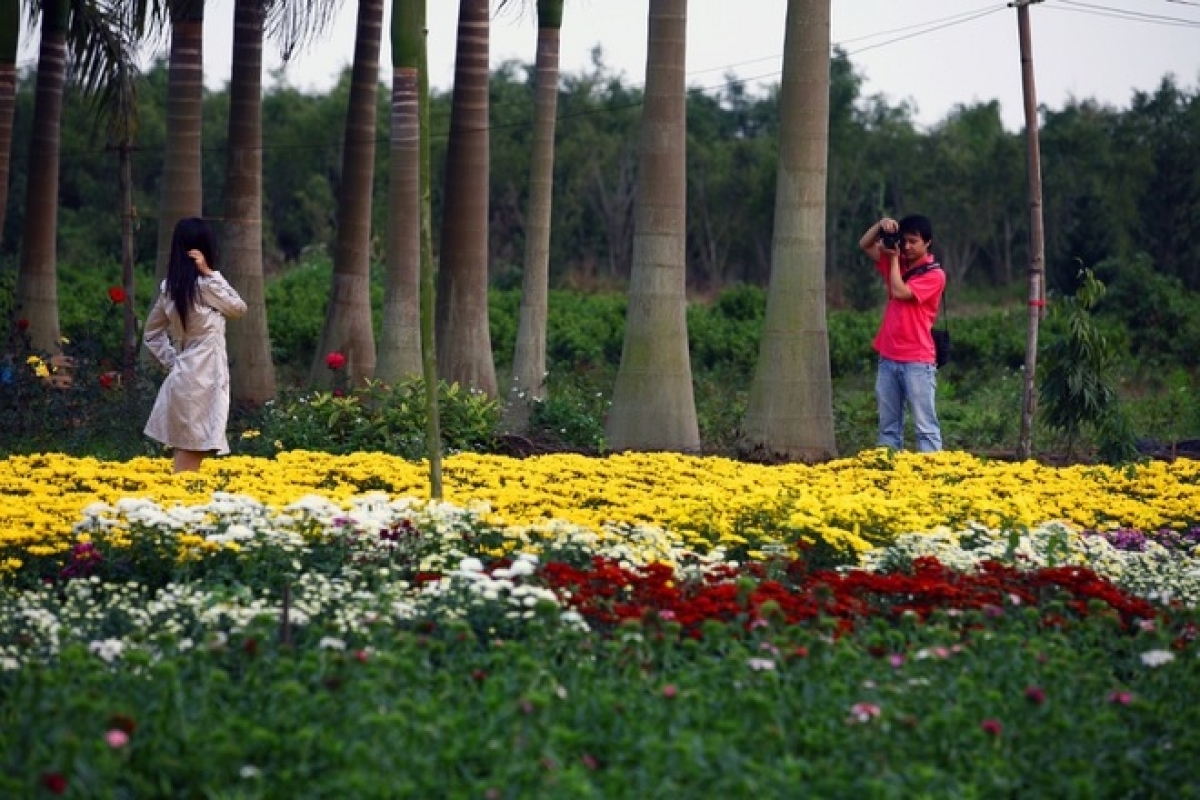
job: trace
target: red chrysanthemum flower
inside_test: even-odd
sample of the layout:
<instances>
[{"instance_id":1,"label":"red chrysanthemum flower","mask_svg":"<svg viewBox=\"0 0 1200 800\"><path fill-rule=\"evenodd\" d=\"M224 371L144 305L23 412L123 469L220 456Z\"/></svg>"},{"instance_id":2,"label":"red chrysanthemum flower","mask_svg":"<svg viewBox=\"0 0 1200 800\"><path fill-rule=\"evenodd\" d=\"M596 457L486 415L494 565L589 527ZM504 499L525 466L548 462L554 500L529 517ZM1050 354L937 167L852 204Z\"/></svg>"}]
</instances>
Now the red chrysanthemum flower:
<instances>
[{"instance_id":1,"label":"red chrysanthemum flower","mask_svg":"<svg viewBox=\"0 0 1200 800\"><path fill-rule=\"evenodd\" d=\"M43 773L40 778L42 785L53 794L57 795L61 795L66 792L68 783L66 777L59 773L53 772L51 773Z\"/></svg>"},{"instance_id":2,"label":"red chrysanthemum flower","mask_svg":"<svg viewBox=\"0 0 1200 800\"><path fill-rule=\"evenodd\" d=\"M112 303L117 304L125 303L127 297L126 293L122 287L118 286L113 286L108 289L108 295Z\"/></svg>"},{"instance_id":3,"label":"red chrysanthemum flower","mask_svg":"<svg viewBox=\"0 0 1200 800\"><path fill-rule=\"evenodd\" d=\"M329 353L326 357L325 362L328 368L335 371L341 369L346 364L346 357L339 352L334 351Z\"/></svg>"}]
</instances>

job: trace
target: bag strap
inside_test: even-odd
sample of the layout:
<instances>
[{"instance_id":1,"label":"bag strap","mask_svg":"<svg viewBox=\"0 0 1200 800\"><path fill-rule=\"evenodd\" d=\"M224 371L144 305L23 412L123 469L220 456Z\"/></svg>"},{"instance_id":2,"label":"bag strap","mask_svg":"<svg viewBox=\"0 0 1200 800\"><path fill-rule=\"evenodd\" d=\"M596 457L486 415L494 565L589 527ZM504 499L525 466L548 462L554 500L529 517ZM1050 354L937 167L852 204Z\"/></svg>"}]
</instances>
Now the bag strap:
<instances>
[{"instance_id":1,"label":"bag strap","mask_svg":"<svg viewBox=\"0 0 1200 800\"><path fill-rule=\"evenodd\" d=\"M941 264L935 261L928 264L918 267L902 276L902 281L906 283L911 279L919 276L936 269L941 270ZM938 317L939 317L945 330L949 331L948 318L948 312L946 312L946 291L943 287L943 293L939 303Z\"/></svg>"}]
</instances>

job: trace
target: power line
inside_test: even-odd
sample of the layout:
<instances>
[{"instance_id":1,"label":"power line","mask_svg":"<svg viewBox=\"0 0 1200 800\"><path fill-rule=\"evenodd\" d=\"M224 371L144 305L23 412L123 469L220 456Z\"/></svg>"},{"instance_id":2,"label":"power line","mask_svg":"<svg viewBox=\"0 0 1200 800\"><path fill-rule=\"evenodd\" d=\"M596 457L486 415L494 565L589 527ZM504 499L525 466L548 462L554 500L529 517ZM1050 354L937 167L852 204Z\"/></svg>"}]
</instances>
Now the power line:
<instances>
[{"instance_id":1,"label":"power line","mask_svg":"<svg viewBox=\"0 0 1200 800\"><path fill-rule=\"evenodd\" d=\"M1077 0L1057 0L1056 4L1049 7L1061 10L1119 19L1163 25L1171 27L1200 28L1200 20L1191 20L1184 18L1168 16L1088 3ZM1060 4L1068 7L1061 9Z\"/></svg>"},{"instance_id":2,"label":"power line","mask_svg":"<svg viewBox=\"0 0 1200 800\"><path fill-rule=\"evenodd\" d=\"M1007 9L1007 5L1000 5L976 12L955 21L937 24L919 31L860 48L856 50L848 52L847 55L856 55L863 52L910 39L947 28L952 27L976 20Z\"/></svg>"}]
</instances>

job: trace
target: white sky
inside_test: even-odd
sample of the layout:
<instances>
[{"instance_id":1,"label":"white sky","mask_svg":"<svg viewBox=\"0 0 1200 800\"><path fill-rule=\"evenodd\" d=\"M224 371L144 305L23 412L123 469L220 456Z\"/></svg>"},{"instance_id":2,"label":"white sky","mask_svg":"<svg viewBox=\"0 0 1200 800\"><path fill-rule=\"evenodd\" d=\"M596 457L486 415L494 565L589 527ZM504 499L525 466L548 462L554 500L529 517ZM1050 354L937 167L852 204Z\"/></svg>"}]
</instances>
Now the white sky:
<instances>
[{"instance_id":1,"label":"white sky","mask_svg":"<svg viewBox=\"0 0 1200 800\"><path fill-rule=\"evenodd\" d=\"M916 104L918 122L928 125L941 120L956 105L999 98L1006 126L1014 131L1024 125L1016 12L1003 0L833 0L833 42L843 45L866 80L865 94L882 93L895 103L906 98ZM1127 108L1134 90L1152 91L1166 73L1173 73L1182 87L1192 89L1200 83L1200 0L1046 0L1030 8L1038 102L1059 109L1069 97L1090 98ZM690 86L717 87L731 71L741 78L779 81L786 0L691 0L689 7L688 78ZM566 0L562 38L562 70L573 73L590 67L592 48L601 44L607 65L638 85L644 78L648 0ZM324 92L351 61L357 3L346 0L328 39L295 56L286 71L286 79L297 88ZM536 37L534 0L514 0L492 21L491 50L493 64L510 59L533 62ZM444 90L452 83L458 3L451 0L428 0L431 82ZM208 85L219 88L228 77L234 0L207 0L205 60ZM267 70L279 67L278 49L267 44ZM36 44L24 42L22 62L36 57ZM383 66L390 64L390 52L384 37Z\"/></svg>"}]
</instances>

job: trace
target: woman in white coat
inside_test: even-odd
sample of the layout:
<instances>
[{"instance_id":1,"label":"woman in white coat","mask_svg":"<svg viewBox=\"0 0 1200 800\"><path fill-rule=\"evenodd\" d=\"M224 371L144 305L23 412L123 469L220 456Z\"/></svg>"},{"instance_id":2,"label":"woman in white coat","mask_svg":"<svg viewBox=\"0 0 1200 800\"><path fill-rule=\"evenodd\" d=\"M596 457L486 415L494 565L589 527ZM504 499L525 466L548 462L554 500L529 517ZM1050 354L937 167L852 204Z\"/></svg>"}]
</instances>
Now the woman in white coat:
<instances>
[{"instance_id":1,"label":"woman in white coat","mask_svg":"<svg viewBox=\"0 0 1200 800\"><path fill-rule=\"evenodd\" d=\"M218 260L213 229L204 219L184 218L175 227L166 278L144 328L144 341L153 355L169 372L161 387L144 431L146 435L172 448L175 472L197 470L206 455L229 453L226 430L230 403L228 359L225 340L226 318L237 318L246 314L247 305L216 268Z\"/></svg>"}]
</instances>

